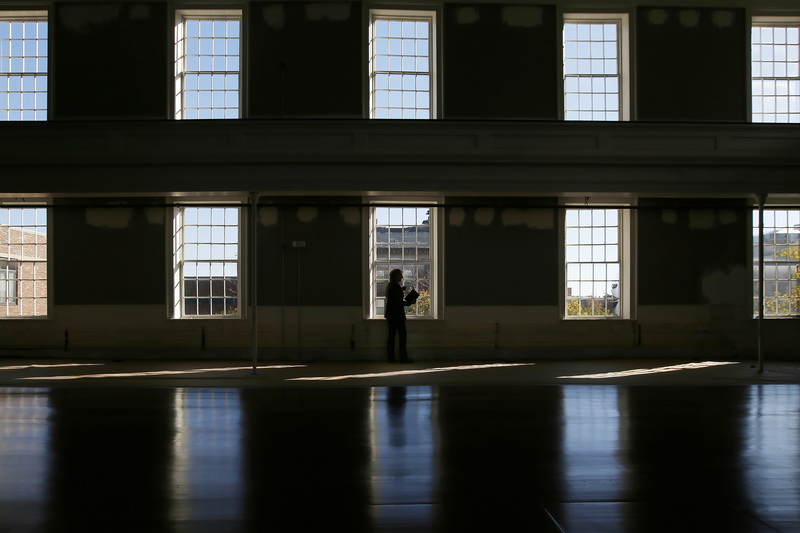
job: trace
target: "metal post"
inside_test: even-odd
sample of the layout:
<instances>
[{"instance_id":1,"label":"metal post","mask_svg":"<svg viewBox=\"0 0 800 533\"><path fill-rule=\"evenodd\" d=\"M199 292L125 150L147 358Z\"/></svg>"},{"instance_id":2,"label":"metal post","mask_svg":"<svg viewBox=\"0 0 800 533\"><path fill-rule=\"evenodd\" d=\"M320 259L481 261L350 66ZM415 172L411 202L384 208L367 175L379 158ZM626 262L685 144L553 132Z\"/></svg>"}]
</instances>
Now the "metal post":
<instances>
[{"instance_id":1,"label":"metal post","mask_svg":"<svg viewBox=\"0 0 800 533\"><path fill-rule=\"evenodd\" d=\"M252 374L257 375L258 349L258 319L257 315L258 301L258 296L257 285L258 275L257 271L258 261L257 231L258 223L258 203L259 195L251 192L250 197L249 222L249 234L250 272L249 276L250 286L250 300L252 327Z\"/></svg>"},{"instance_id":2,"label":"metal post","mask_svg":"<svg viewBox=\"0 0 800 533\"><path fill-rule=\"evenodd\" d=\"M766 194L760 194L758 197L759 230L758 241L759 252L758 259L758 306L757 329L758 373L763 373L764 368L763 345L764 296L764 206L766 199Z\"/></svg>"}]
</instances>

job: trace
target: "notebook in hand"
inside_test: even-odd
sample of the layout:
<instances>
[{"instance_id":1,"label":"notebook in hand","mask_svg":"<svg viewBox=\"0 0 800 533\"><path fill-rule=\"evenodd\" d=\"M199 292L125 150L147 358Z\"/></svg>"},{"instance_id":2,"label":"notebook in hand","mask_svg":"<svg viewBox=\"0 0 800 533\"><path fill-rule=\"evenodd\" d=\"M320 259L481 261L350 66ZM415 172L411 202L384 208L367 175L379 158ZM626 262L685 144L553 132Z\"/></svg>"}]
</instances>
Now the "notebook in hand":
<instances>
[{"instance_id":1,"label":"notebook in hand","mask_svg":"<svg viewBox=\"0 0 800 533\"><path fill-rule=\"evenodd\" d=\"M413 305L416 301L420 295L416 290L412 289L411 289L405 298L405 301L407 305Z\"/></svg>"}]
</instances>

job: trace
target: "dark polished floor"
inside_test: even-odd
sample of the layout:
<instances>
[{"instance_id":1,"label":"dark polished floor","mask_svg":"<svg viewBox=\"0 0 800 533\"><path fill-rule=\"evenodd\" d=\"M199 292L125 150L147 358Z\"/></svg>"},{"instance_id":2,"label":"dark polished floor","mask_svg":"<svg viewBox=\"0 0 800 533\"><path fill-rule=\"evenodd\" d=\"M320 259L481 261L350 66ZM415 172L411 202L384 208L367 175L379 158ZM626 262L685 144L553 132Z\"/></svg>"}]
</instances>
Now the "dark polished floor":
<instances>
[{"instance_id":1,"label":"dark polished floor","mask_svg":"<svg viewBox=\"0 0 800 533\"><path fill-rule=\"evenodd\" d=\"M718 386L492 385L302 388L0 388L0 532L210 532L361 531L708 532L800 531L800 385L771 384Z\"/></svg>"}]
</instances>

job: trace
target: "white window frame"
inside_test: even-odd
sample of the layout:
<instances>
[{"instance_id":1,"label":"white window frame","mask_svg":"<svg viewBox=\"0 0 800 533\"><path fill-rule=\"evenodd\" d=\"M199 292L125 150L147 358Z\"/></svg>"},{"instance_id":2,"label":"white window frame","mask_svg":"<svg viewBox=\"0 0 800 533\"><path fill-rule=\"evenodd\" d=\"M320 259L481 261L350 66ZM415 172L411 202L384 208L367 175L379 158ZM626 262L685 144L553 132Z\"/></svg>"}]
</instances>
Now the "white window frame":
<instances>
[{"instance_id":1,"label":"white window frame","mask_svg":"<svg viewBox=\"0 0 800 533\"><path fill-rule=\"evenodd\" d=\"M436 119L438 115L438 95L437 73L438 69L437 34L437 13L433 10L411 10L371 9L369 13L368 44L368 83L369 89L368 108L368 115L370 119L392 119L425 120ZM387 19L405 21L428 21L430 29L428 39L428 70L424 72L413 70L399 69L375 70L376 56L374 28L375 22L379 20ZM417 74L427 74L429 78L428 96L429 100L429 114L428 118L410 117L376 117L376 91L378 91L376 77L382 74L396 75Z\"/></svg>"},{"instance_id":2,"label":"white window frame","mask_svg":"<svg viewBox=\"0 0 800 533\"><path fill-rule=\"evenodd\" d=\"M14 68L15 57L11 39L0 38L0 105L0 121L47 121L48 110L49 50L49 29L48 12L43 10L0 10L0 22L23 23L35 22L45 24L47 36L42 39L38 34L34 39L24 38L24 42L35 42L36 53L33 57L26 54L22 56L21 68ZM20 77L20 86L18 90L9 90L3 81L10 84L12 77ZM19 95L19 108L11 109L13 95ZM33 107L25 107L26 94L33 98ZM19 111L20 118L10 118L12 111ZM43 41L44 55L40 55L41 41ZM26 112L32 113L33 117L23 118ZM7 81L1 78L9 77ZM4 46L9 46L7 51Z\"/></svg>"},{"instance_id":3,"label":"white window frame","mask_svg":"<svg viewBox=\"0 0 800 533\"><path fill-rule=\"evenodd\" d=\"M8 228L8 232L0 239L0 263L15 263L16 277L13 281L15 286L15 296L6 298L0 305L0 320L15 319L43 319L49 316L51 301L49 297L51 280L50 258L51 252L51 211L48 205L27 203L23 204L2 202L0 210L10 212L4 216L0 216L0 223L8 217L8 225L0 225L0 230ZM33 215L33 223L23 212L43 209L45 220L43 225L40 220L38 212ZM16 225L11 217L11 210L22 210L20 223ZM40 242L38 228L44 228L45 243ZM23 315L24 309L32 306L32 312ZM5 283L7 287L10 280L0 279L0 283ZM20 308L9 315L11 307ZM18 241L12 234L22 235ZM45 257L39 257L43 252ZM43 297L39 291L44 291Z\"/></svg>"},{"instance_id":4,"label":"white window frame","mask_svg":"<svg viewBox=\"0 0 800 533\"><path fill-rule=\"evenodd\" d=\"M756 50L753 35L756 28L764 27L777 28L794 28L800 32L800 16L754 16L751 20L751 49L750 72L751 82L750 89L751 93L750 102L750 121L756 123L800 123L800 72L789 76L788 72L781 76L774 75L764 76L761 52L760 48ZM776 98L775 104L780 104L779 98L785 95L787 110L780 113L776 109L765 113L763 103L757 99L764 96ZM790 62L787 58L787 63L796 63L795 68L800 71L800 56L794 61ZM764 94L764 90L770 91L770 85L774 85L774 94ZM786 120L777 120L780 115L786 115ZM764 120L764 115L776 119L772 120ZM759 76L753 75L757 69ZM757 88L757 84L761 86L760 92ZM800 42L796 45L800 48ZM768 51L773 52L774 48Z\"/></svg>"},{"instance_id":5,"label":"white window frame","mask_svg":"<svg viewBox=\"0 0 800 533\"><path fill-rule=\"evenodd\" d=\"M395 201L389 200L377 200L373 198L371 202L375 204L365 208L364 225L365 245L365 278L367 290L364 294L365 319L384 319L383 309L378 307L377 300L384 294L385 282L376 282L376 270L378 263L375 242L376 208L420 208L429 209L430 269L429 273L430 301L428 315L417 315L414 308L407 318L414 320L435 320L442 317L443 289L440 282L443 270L443 234L442 213L443 203L441 199L432 200L428 199ZM403 260L396 261L384 261L388 270L402 267ZM406 285L414 286L406 280Z\"/></svg>"},{"instance_id":6,"label":"white window frame","mask_svg":"<svg viewBox=\"0 0 800 533\"><path fill-rule=\"evenodd\" d=\"M562 294L560 301L560 316L566 320L621 320L633 318L633 296L635 292L633 284L632 259L633 227L631 210L621 203L601 202L568 203L563 204L559 214L561 268L560 273L560 283ZM619 313L610 315L569 315L568 302L573 296L569 295L568 264L579 264L608 263L604 261L568 261L567 240L567 211L571 209L575 209L581 212L586 211L612 209L618 211L618 260L619 268L618 305Z\"/></svg>"},{"instance_id":7,"label":"white window frame","mask_svg":"<svg viewBox=\"0 0 800 533\"><path fill-rule=\"evenodd\" d=\"M240 119L243 115L243 95L245 84L243 78L243 65L244 59L243 46L246 41L243 35L244 29L244 18L242 9L181 9L175 11L174 36L174 81L173 116L176 120L197 119ZM207 69L189 70L187 65L186 36L186 23L190 20L206 21L235 20L239 22L238 48L238 70L227 70ZM236 116L228 116L229 106L211 107L212 115L215 110L222 110L222 114L227 116L197 117L186 118L185 94L186 78L189 74L216 76L226 85L228 76L233 74L238 75ZM227 101L226 91L231 90L229 87L219 88L212 85L212 94L222 90L223 98Z\"/></svg>"},{"instance_id":8,"label":"white window frame","mask_svg":"<svg viewBox=\"0 0 800 533\"><path fill-rule=\"evenodd\" d=\"M563 116L565 120L592 120L609 121L609 119L579 118L567 118L568 111L568 78L580 76L592 76L588 75L567 74L566 55L565 33L566 25L572 23L597 24L612 23L618 26L617 39L617 63L619 94L619 118L615 121L631 121L630 72L630 18L628 13L563 13L562 36L561 40L562 48L562 76Z\"/></svg>"},{"instance_id":9,"label":"white window frame","mask_svg":"<svg viewBox=\"0 0 800 533\"><path fill-rule=\"evenodd\" d=\"M245 318L247 302L245 246L246 240L245 205L233 205L229 202L196 202L183 202L172 207L172 221L170 238L172 255L171 276L171 299L172 303L171 318L196 320L203 319L220 320ZM185 249L184 222L185 210L194 208L201 209L225 209L234 208L238 210L237 217L236 269L237 309L235 313L227 314L227 307L222 314L191 314L185 312L185 277L186 263L191 261L213 263L231 262L228 258L206 259L200 256L195 259L186 257ZM193 244L200 241L199 237L188 244ZM211 284L213 274L209 273L208 277ZM211 227L220 226L212 222ZM223 286L225 273L223 264ZM224 245L224 243L216 243L215 245ZM202 276L197 275L198 282Z\"/></svg>"},{"instance_id":10,"label":"white window frame","mask_svg":"<svg viewBox=\"0 0 800 533\"><path fill-rule=\"evenodd\" d=\"M800 253L800 209L787 207L783 208L779 205L770 205L764 209L765 218L764 231L765 235L764 286L764 319L780 319L800 317L800 255L795 261L790 257L785 260L779 260L773 254L780 253L779 246L786 244L788 253L792 246L790 234L795 236L794 251ZM759 309L759 294L758 253L759 235L758 210L754 210L752 219L753 223L753 316L757 318ZM786 230L786 243L781 243L782 239L773 238L773 242L767 242L767 234L771 232L775 234L777 228ZM782 283L788 292L781 294L779 290ZM768 253L767 246L772 247L772 255ZM784 312L778 312L783 308Z\"/></svg>"}]
</instances>

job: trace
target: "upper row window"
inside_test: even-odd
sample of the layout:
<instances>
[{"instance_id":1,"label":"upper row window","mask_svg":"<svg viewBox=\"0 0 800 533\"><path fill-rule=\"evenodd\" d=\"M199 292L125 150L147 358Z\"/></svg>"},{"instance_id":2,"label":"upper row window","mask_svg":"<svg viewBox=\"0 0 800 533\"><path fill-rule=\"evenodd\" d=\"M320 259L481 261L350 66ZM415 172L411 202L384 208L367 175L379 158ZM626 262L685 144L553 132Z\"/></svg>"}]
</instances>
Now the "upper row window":
<instances>
[{"instance_id":1,"label":"upper row window","mask_svg":"<svg viewBox=\"0 0 800 533\"><path fill-rule=\"evenodd\" d=\"M47 94L48 50L47 46L48 30L47 16L45 11L26 11L22 12L0 12L0 121L47 120Z\"/></svg>"},{"instance_id":2,"label":"upper row window","mask_svg":"<svg viewBox=\"0 0 800 533\"><path fill-rule=\"evenodd\" d=\"M218 10L214 11L181 11L177 13L174 33L175 45L175 119L233 119L240 118L241 99L240 50L241 10Z\"/></svg>"},{"instance_id":3,"label":"upper row window","mask_svg":"<svg viewBox=\"0 0 800 533\"><path fill-rule=\"evenodd\" d=\"M436 13L431 11L372 10L370 14L369 39L369 118L426 119L436 118ZM175 24L174 119L228 119L241 117L241 10L178 10ZM564 120L618 121L630 119L628 14L581 14L564 14L563 37ZM0 121L47 120L48 52L48 24L46 11L2 11L0 15ZM752 122L800 123L800 17L753 17L751 34L752 108Z\"/></svg>"}]
</instances>

